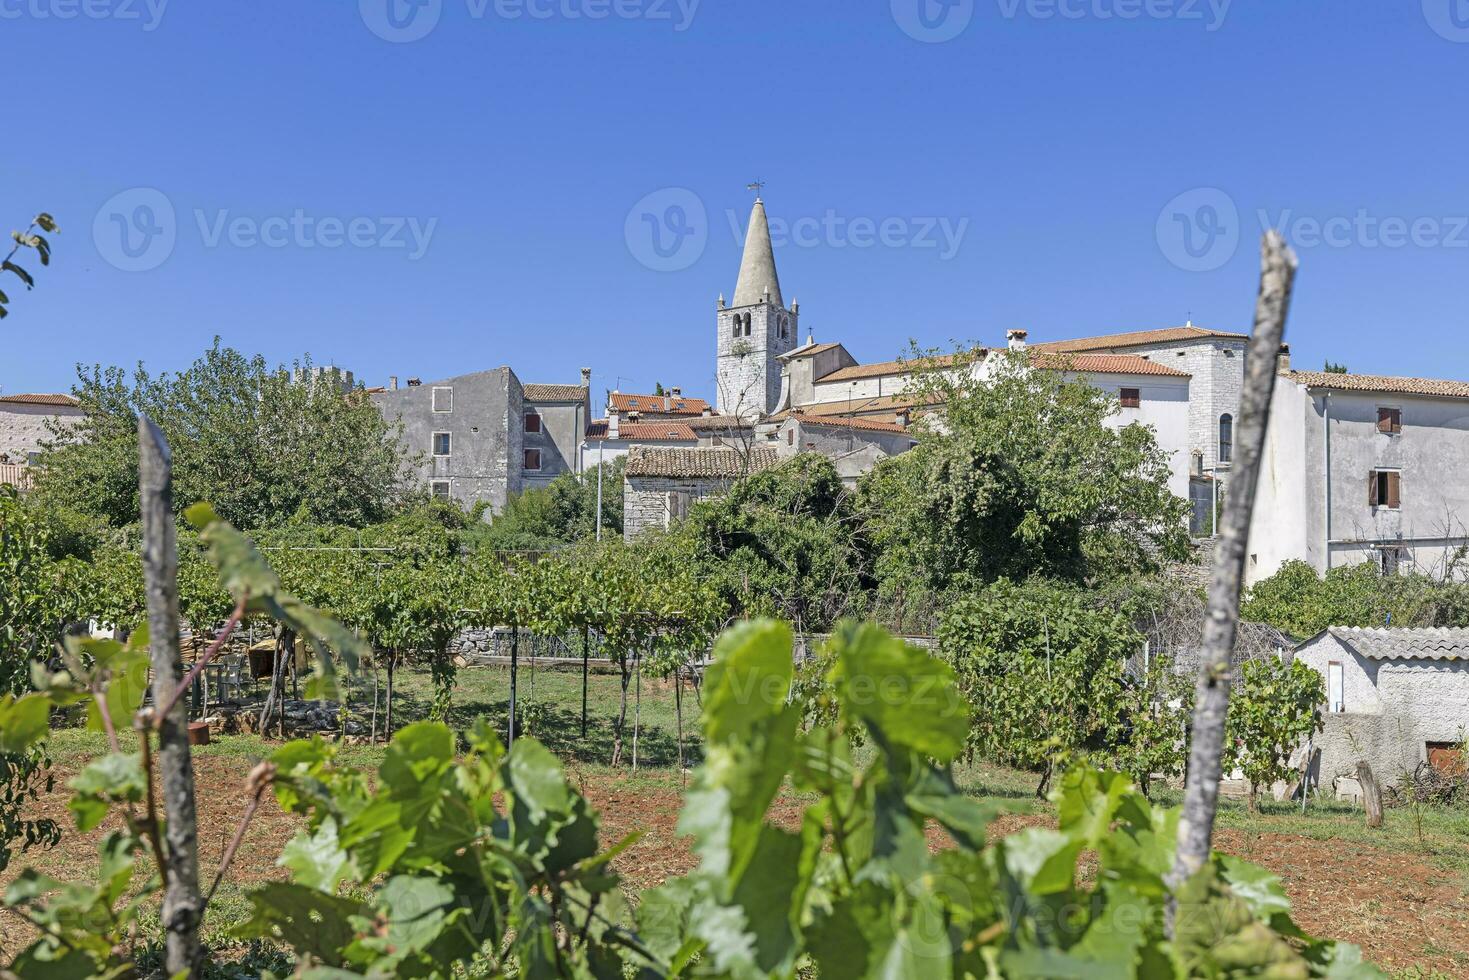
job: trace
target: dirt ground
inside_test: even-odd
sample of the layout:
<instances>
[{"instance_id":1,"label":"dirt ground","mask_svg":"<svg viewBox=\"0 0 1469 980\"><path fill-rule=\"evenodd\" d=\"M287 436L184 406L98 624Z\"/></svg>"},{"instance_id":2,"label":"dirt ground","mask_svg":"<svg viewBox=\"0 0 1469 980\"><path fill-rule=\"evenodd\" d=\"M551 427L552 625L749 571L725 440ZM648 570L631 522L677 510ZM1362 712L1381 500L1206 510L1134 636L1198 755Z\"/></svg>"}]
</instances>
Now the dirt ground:
<instances>
[{"instance_id":1,"label":"dirt ground","mask_svg":"<svg viewBox=\"0 0 1469 980\"><path fill-rule=\"evenodd\" d=\"M1353 841L1316 839L1276 833L1250 833L1227 827L1218 835L1219 848L1270 868L1283 877L1299 923L1311 933L1359 943L1371 959L1387 969L1437 971L1450 976L1469 976L1469 883L1458 873L1410 855ZM636 888L655 885L694 866L687 843L675 833L682 792L667 771L648 778L627 779L600 769L572 766L568 774L602 813L605 844L639 829L646 835L616 862L618 869ZM212 881L221 854L245 806L241 788L251 763L246 757L225 755L196 758L200 811L200 854L204 883ZM283 812L269 799L253 823L207 931L223 930L244 908L240 888L282 875L274 860L298 826L295 818ZM7 876L26 865L63 878L83 876L94 866L97 832L84 837L71 832L63 780L38 808L68 828L59 847L18 856ZM28 939L12 919L0 931L0 951L8 961ZM1050 821L1046 815L1002 817L996 829L1000 834ZM778 802L775 817L783 822L799 819L796 800Z\"/></svg>"}]
</instances>

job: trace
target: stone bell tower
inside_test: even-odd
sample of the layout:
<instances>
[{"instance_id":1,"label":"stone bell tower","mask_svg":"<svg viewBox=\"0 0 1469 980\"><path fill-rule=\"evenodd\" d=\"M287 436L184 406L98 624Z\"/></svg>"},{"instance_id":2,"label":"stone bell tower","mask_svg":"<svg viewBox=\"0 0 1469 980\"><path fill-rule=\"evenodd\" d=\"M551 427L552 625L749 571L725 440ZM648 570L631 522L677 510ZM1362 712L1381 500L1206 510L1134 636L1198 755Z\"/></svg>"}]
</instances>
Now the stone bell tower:
<instances>
[{"instance_id":1,"label":"stone bell tower","mask_svg":"<svg viewBox=\"0 0 1469 980\"><path fill-rule=\"evenodd\" d=\"M799 304L785 307L775 263L767 215L763 201L757 197L748 226L739 276L732 304L726 304L722 296L719 301L717 351L717 408L720 413L753 420L773 411L779 400L781 384L781 366L777 358L797 347Z\"/></svg>"}]
</instances>

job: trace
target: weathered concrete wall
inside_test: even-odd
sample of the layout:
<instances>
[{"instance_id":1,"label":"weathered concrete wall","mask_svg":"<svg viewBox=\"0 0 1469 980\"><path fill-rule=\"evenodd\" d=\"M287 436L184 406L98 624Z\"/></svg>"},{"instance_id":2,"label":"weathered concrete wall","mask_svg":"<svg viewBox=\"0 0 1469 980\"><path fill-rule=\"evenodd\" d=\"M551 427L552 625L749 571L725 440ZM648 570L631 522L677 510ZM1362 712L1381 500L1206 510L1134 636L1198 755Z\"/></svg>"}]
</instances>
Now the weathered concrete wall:
<instances>
[{"instance_id":1,"label":"weathered concrete wall","mask_svg":"<svg viewBox=\"0 0 1469 980\"><path fill-rule=\"evenodd\" d=\"M80 409L26 404L0 403L0 456L7 457L10 463L24 464L28 462L30 454L39 452L41 441L52 437L46 424L52 419L77 418L83 414Z\"/></svg>"},{"instance_id":2,"label":"weathered concrete wall","mask_svg":"<svg viewBox=\"0 0 1469 980\"><path fill-rule=\"evenodd\" d=\"M1401 549L1400 567L1443 576L1469 537L1469 400L1412 395L1340 391L1330 393L1330 562L1332 566L1379 560L1382 547ZM1251 543L1250 582L1272 575L1286 559L1306 560L1321 572L1327 567L1325 426L1328 396L1284 377L1277 379L1276 403L1267 437L1266 465ZM1374 470L1395 470L1401 473L1401 508L1368 505L1368 477ZM1387 434L1377 431L1378 407L1401 409L1402 433ZM1464 579L1469 572L1461 561L1455 576Z\"/></svg>"},{"instance_id":3,"label":"weathered concrete wall","mask_svg":"<svg viewBox=\"0 0 1469 980\"><path fill-rule=\"evenodd\" d=\"M1330 662L1342 663L1345 712L1324 714L1325 731L1314 740L1320 752L1321 787L1331 789L1335 782L1349 781L1348 792L1356 786L1353 777L1358 760L1366 760L1382 783L1392 785L1427 758L1427 743L1459 743L1469 728L1469 662L1421 659L1380 661L1363 658L1329 633L1295 652L1296 657L1326 677Z\"/></svg>"},{"instance_id":4,"label":"weathered concrete wall","mask_svg":"<svg viewBox=\"0 0 1469 980\"><path fill-rule=\"evenodd\" d=\"M422 454L423 460L413 474L426 491L437 481L448 481L451 498L467 507L480 500L488 501L496 514L503 508L509 496L522 489L523 438L523 396L521 384L509 367L505 367L372 395L374 403L388 420L400 419L404 425L402 443L406 454ZM453 391L452 412L433 412L433 390L442 387ZM433 457L433 434L449 432L452 448L448 457Z\"/></svg>"},{"instance_id":5,"label":"weathered concrete wall","mask_svg":"<svg viewBox=\"0 0 1469 980\"><path fill-rule=\"evenodd\" d=\"M526 402L522 412L538 414L541 422L541 432L535 433L525 431L524 419L521 420L524 442L523 449L539 449L541 453L541 467L539 471L524 471L523 483L526 488L543 486L566 472L582 473L582 449L585 439L589 408L587 403L536 403Z\"/></svg>"}]
</instances>

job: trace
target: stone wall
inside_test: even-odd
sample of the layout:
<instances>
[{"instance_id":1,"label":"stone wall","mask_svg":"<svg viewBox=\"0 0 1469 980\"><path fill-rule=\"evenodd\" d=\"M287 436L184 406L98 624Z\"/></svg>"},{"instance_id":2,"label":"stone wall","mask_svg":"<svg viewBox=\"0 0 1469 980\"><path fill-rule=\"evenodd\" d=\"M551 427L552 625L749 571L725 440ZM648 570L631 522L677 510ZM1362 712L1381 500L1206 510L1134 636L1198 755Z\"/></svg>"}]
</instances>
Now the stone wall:
<instances>
[{"instance_id":1,"label":"stone wall","mask_svg":"<svg viewBox=\"0 0 1469 980\"><path fill-rule=\"evenodd\" d=\"M689 505L706 497L721 495L731 482L724 478L681 478L630 476L623 481L623 506L624 538L629 541L648 529L666 527L675 519L685 516Z\"/></svg>"},{"instance_id":2,"label":"stone wall","mask_svg":"<svg viewBox=\"0 0 1469 980\"><path fill-rule=\"evenodd\" d=\"M8 456L11 463L23 464L27 462L30 453L39 452L41 441L52 437L46 425L50 420L63 417L76 417L82 414L80 410L28 404L2 403L0 407L0 455Z\"/></svg>"},{"instance_id":3,"label":"stone wall","mask_svg":"<svg viewBox=\"0 0 1469 980\"><path fill-rule=\"evenodd\" d=\"M720 309L717 316L717 408L720 414L738 415L749 418L772 411L779 401L782 381L781 364L774 358L795 349L799 325L799 314L770 304L761 304L756 306ZM734 324L736 316L750 316L751 322L750 334L735 336ZM785 323L784 334L781 329L782 318Z\"/></svg>"}]
</instances>

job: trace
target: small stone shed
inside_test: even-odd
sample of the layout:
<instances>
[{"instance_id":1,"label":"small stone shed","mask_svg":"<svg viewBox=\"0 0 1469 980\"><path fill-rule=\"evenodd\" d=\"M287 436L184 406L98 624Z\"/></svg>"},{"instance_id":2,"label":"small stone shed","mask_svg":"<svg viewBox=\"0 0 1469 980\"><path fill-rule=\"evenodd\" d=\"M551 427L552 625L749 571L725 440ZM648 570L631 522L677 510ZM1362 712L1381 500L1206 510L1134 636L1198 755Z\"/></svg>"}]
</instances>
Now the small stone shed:
<instances>
[{"instance_id":1,"label":"small stone shed","mask_svg":"<svg viewBox=\"0 0 1469 980\"><path fill-rule=\"evenodd\" d=\"M628 454L624 482L624 538L629 541L650 528L666 528L675 520L685 516L691 503L704 498L723 494L730 484L743 477L775 466L780 459L775 449L762 447L745 450L734 448L689 448L633 447Z\"/></svg>"},{"instance_id":2,"label":"small stone shed","mask_svg":"<svg viewBox=\"0 0 1469 980\"><path fill-rule=\"evenodd\" d=\"M1455 764L1469 723L1469 629L1432 628L1414 629L1331 627L1297 646L1294 657L1322 674L1327 694L1323 733L1317 736L1319 786L1348 796L1358 793L1354 776L1358 761L1368 761L1381 784L1392 785L1424 762L1447 768Z\"/></svg>"}]
</instances>

